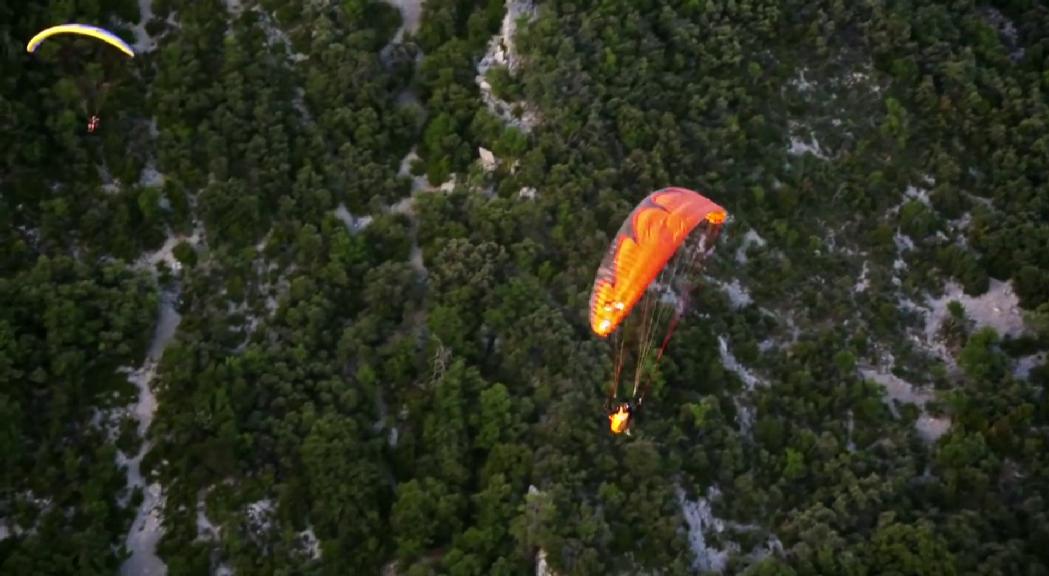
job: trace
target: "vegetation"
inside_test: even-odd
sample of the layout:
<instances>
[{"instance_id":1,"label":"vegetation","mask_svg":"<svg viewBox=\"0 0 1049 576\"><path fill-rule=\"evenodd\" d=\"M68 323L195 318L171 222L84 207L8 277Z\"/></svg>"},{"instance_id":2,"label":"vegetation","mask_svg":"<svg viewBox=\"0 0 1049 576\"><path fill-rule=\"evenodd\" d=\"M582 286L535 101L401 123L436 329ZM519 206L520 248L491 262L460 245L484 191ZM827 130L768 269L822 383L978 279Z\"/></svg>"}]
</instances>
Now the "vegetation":
<instances>
[{"instance_id":1,"label":"vegetation","mask_svg":"<svg viewBox=\"0 0 1049 576\"><path fill-rule=\"evenodd\" d=\"M22 43L43 26L63 21L97 22L132 40L144 15L131 0L36 5L0 0L0 455L0 574L113 574L131 553L125 541L144 498L122 470L143 445L142 475L162 487L163 535L156 551L172 576L231 570L236 574L532 574L539 549L557 574L725 572L751 575L1000 574L1049 575L1049 265L1044 248L1049 240L1049 11L1033 0L927 2L807 0L550 0L522 13L513 39L515 66L498 65L479 77L477 66L508 13L503 0L426 0L418 30L401 30L401 12L380 0L153 0L146 28L157 46L115 67L88 41L27 56ZM633 437L610 437L602 403L612 369L608 344L591 336L585 313L594 272L621 220L646 193L669 184L697 188L726 207L732 218L660 368ZM1013 290L1027 318L1026 332L995 330L960 302L926 325L928 301L972 298ZM156 414L143 438L128 372L154 364L148 349L165 309L182 317L147 386L157 397ZM88 135L81 78L109 80L100 131ZM694 553L692 503L702 497L725 530L704 532L711 555ZM922 400L895 402L882 383L890 371ZM482 170L477 147L494 151L499 167ZM512 119L490 105L504 100Z\"/></svg>"}]
</instances>

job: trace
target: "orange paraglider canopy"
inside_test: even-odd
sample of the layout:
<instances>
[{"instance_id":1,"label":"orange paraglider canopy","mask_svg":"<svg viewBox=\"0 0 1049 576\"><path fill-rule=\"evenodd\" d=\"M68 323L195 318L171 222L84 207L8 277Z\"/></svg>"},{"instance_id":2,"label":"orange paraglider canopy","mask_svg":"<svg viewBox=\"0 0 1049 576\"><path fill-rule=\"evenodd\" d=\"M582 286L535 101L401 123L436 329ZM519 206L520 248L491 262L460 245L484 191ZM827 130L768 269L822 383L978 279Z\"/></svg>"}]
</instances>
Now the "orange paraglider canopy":
<instances>
[{"instance_id":1,"label":"orange paraglider canopy","mask_svg":"<svg viewBox=\"0 0 1049 576\"><path fill-rule=\"evenodd\" d=\"M590 325L595 334L604 337L614 332L697 225L705 221L714 226L720 226L726 218L725 209L692 190L670 187L653 192L634 209L624 222L612 243L597 272L590 300Z\"/></svg>"}]
</instances>

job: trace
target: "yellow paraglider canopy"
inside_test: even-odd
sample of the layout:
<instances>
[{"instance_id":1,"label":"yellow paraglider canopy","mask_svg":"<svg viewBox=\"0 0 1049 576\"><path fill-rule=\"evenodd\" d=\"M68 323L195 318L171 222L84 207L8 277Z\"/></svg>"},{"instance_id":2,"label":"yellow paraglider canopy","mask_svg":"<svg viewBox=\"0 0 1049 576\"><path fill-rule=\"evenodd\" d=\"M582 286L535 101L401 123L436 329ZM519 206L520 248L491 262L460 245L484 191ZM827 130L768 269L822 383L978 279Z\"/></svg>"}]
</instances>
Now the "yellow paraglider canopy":
<instances>
[{"instance_id":1,"label":"yellow paraglider canopy","mask_svg":"<svg viewBox=\"0 0 1049 576\"><path fill-rule=\"evenodd\" d=\"M65 24L48 28L36 34L28 43L26 49L28 53L33 53L42 42L54 35L71 33L91 37L105 42L117 48L130 57L135 57L134 49L124 41L113 33L98 27L81 24Z\"/></svg>"}]
</instances>

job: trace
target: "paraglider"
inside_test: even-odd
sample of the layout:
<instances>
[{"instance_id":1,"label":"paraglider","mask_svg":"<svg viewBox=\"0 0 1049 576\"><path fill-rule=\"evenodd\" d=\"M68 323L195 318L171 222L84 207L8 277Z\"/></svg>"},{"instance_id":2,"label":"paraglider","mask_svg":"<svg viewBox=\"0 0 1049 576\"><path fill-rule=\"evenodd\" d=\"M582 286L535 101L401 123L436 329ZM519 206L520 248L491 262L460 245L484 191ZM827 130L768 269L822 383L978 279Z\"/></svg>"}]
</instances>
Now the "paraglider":
<instances>
[{"instance_id":1,"label":"paraglider","mask_svg":"<svg viewBox=\"0 0 1049 576\"><path fill-rule=\"evenodd\" d=\"M615 407L608 416L609 420L610 430L615 434L619 434L625 432L629 435L629 427L632 422L632 418L634 409L630 402L624 402Z\"/></svg>"},{"instance_id":2,"label":"paraglider","mask_svg":"<svg viewBox=\"0 0 1049 576\"><path fill-rule=\"evenodd\" d=\"M55 35L64 34L73 34L98 39L111 45L133 58L135 54L131 46L110 31L94 26L74 23L55 26L45 29L36 34L28 43L26 49L30 53L34 53L42 42Z\"/></svg>"},{"instance_id":3,"label":"paraglider","mask_svg":"<svg viewBox=\"0 0 1049 576\"><path fill-rule=\"evenodd\" d=\"M134 58L135 53L131 46L112 32L99 27L83 24L70 23L47 28L39 32L30 39L26 47L27 52L35 55L39 47L51 38L61 35L71 35L91 39L112 47L127 57ZM89 114L89 120L87 126L88 133L94 133L100 125L99 111L112 83L102 80L92 83L81 69L76 75L84 103L85 112ZM63 45L62 56L63 64L76 60L67 54L68 48ZM110 58L103 56L101 63L105 64Z\"/></svg>"},{"instance_id":4,"label":"paraglider","mask_svg":"<svg viewBox=\"0 0 1049 576\"><path fill-rule=\"evenodd\" d=\"M699 266L711 250L728 214L722 207L692 190L670 187L651 193L627 217L612 242L596 274L590 300L590 327L596 336L613 339L614 373L606 403L611 433L628 433L633 418L642 405L653 367L662 357L678 322L687 309L689 293L694 286ZM627 402L618 401L619 380L626 361L628 339L636 342L634 385ZM665 333L657 352L655 348L656 339L665 328Z\"/></svg>"}]
</instances>

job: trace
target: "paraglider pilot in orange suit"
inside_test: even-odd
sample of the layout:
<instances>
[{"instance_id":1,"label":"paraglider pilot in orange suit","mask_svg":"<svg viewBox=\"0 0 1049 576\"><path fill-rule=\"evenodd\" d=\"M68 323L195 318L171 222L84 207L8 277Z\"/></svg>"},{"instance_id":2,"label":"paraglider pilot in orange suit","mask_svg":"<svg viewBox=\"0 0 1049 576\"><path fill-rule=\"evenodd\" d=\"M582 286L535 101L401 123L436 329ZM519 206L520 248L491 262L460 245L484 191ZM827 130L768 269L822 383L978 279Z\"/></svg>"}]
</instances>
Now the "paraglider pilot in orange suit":
<instances>
[{"instance_id":1,"label":"paraglider pilot in orange suit","mask_svg":"<svg viewBox=\"0 0 1049 576\"><path fill-rule=\"evenodd\" d=\"M610 431L614 434L618 434L625 433L630 436L630 427L632 423L635 410L633 400L627 402L623 402L613 408L610 406L608 415Z\"/></svg>"}]
</instances>

